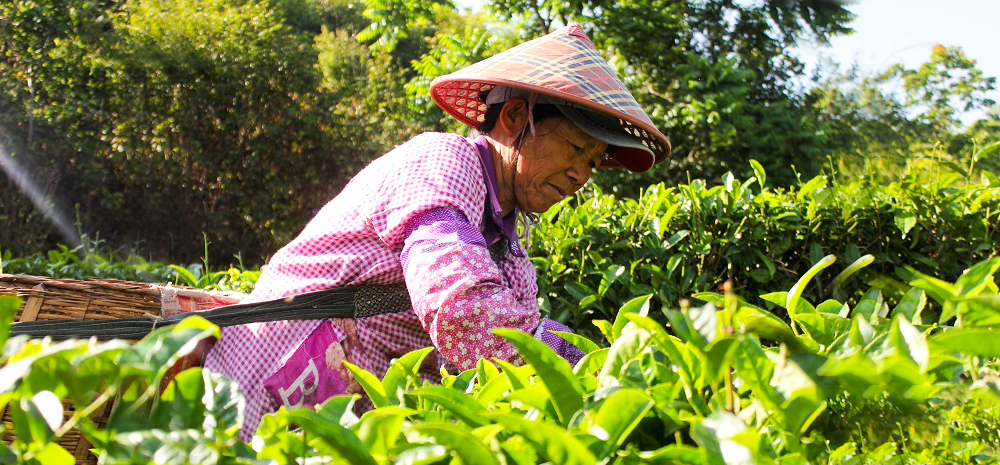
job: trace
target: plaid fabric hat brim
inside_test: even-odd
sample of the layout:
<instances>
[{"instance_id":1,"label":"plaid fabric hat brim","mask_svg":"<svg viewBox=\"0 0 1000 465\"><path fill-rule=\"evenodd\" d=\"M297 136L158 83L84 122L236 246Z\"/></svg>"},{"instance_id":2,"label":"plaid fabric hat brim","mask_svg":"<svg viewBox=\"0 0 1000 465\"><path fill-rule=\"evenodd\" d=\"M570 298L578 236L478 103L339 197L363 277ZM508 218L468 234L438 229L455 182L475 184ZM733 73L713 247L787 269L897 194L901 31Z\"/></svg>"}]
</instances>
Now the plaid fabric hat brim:
<instances>
[{"instance_id":1,"label":"plaid fabric hat brim","mask_svg":"<svg viewBox=\"0 0 1000 465\"><path fill-rule=\"evenodd\" d=\"M601 167L623 167L636 172L645 171L669 156L670 144L668 138L657 130L649 118L598 52L579 24L572 24L540 38L526 42L451 74L436 78L431 84L430 90L433 100L446 111L471 127L476 127L483 121L487 106L480 98L480 94L497 86L504 86L535 92L594 110L618 118L623 130L639 139L648 150L623 147L608 149L609 158Z\"/></svg>"}]
</instances>

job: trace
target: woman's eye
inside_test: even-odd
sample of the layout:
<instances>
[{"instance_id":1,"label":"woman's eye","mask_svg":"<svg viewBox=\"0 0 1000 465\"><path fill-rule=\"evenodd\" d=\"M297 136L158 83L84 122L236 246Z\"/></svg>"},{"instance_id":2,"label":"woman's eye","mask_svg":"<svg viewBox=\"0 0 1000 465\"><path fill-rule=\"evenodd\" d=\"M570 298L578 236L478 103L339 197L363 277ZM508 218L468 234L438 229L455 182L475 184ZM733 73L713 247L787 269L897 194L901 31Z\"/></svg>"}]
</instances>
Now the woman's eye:
<instances>
[{"instance_id":1,"label":"woman's eye","mask_svg":"<svg viewBox=\"0 0 1000 465\"><path fill-rule=\"evenodd\" d=\"M589 163L590 168L592 168L592 169L597 167L597 162L594 160L590 160Z\"/></svg>"}]
</instances>

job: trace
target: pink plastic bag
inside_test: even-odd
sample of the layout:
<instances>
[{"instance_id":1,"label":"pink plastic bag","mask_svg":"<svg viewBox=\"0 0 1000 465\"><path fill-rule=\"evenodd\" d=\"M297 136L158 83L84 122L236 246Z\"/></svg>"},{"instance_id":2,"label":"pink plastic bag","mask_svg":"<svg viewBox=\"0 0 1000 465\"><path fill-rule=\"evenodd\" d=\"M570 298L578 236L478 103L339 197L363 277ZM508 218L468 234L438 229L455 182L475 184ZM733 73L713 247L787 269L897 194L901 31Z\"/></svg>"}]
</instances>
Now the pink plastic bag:
<instances>
[{"instance_id":1,"label":"pink plastic bag","mask_svg":"<svg viewBox=\"0 0 1000 465\"><path fill-rule=\"evenodd\" d=\"M318 404L335 395L346 393L346 378L350 376L343 364L345 355L341 342L346 335L343 331L326 320L310 334L273 375L264 381L264 385L274 405L284 405L288 407L310 406Z\"/></svg>"}]
</instances>

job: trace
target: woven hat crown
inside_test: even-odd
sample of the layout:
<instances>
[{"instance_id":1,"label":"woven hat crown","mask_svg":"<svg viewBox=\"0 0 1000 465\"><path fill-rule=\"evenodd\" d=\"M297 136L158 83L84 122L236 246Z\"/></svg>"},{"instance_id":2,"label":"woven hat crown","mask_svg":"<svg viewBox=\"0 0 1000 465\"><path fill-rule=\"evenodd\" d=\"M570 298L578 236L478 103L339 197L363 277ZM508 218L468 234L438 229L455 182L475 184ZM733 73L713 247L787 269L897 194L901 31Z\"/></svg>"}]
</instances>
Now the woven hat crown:
<instances>
[{"instance_id":1,"label":"woven hat crown","mask_svg":"<svg viewBox=\"0 0 1000 465\"><path fill-rule=\"evenodd\" d=\"M609 150L612 159L603 166L623 166L633 171L644 171L670 154L670 144L668 138L657 130L651 120L600 54L579 23L571 24L547 35L521 44L456 72L436 78L431 84L430 90L433 100L446 111L469 126L477 127L484 119L487 106L480 98L481 92L500 85L536 92L591 108L618 118L624 130L640 139L653 155L642 154L636 151L616 155Z\"/></svg>"}]
</instances>

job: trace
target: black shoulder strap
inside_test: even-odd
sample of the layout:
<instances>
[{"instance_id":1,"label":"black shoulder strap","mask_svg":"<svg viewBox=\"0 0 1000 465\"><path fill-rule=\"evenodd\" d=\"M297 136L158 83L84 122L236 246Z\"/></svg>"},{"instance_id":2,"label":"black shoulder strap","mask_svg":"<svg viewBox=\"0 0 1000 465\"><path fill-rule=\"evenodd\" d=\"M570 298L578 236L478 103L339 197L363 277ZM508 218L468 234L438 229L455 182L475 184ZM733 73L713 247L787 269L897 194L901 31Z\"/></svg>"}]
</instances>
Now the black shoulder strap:
<instances>
[{"instance_id":1,"label":"black shoulder strap","mask_svg":"<svg viewBox=\"0 0 1000 465\"><path fill-rule=\"evenodd\" d=\"M291 296L286 298L254 303L230 305L196 313L183 313L166 318L157 317L92 320L44 320L13 323L10 336L27 335L34 337L50 336L54 339L85 338L95 336L101 339L140 339L156 328L174 324L193 314L201 316L221 327L268 321L299 319L350 318L403 311L410 308L404 283L385 285L370 285L339 287ZM406 297L405 306L401 303L388 308L367 308L370 298L359 299L359 295L368 296L375 294L400 295L400 288Z\"/></svg>"}]
</instances>

